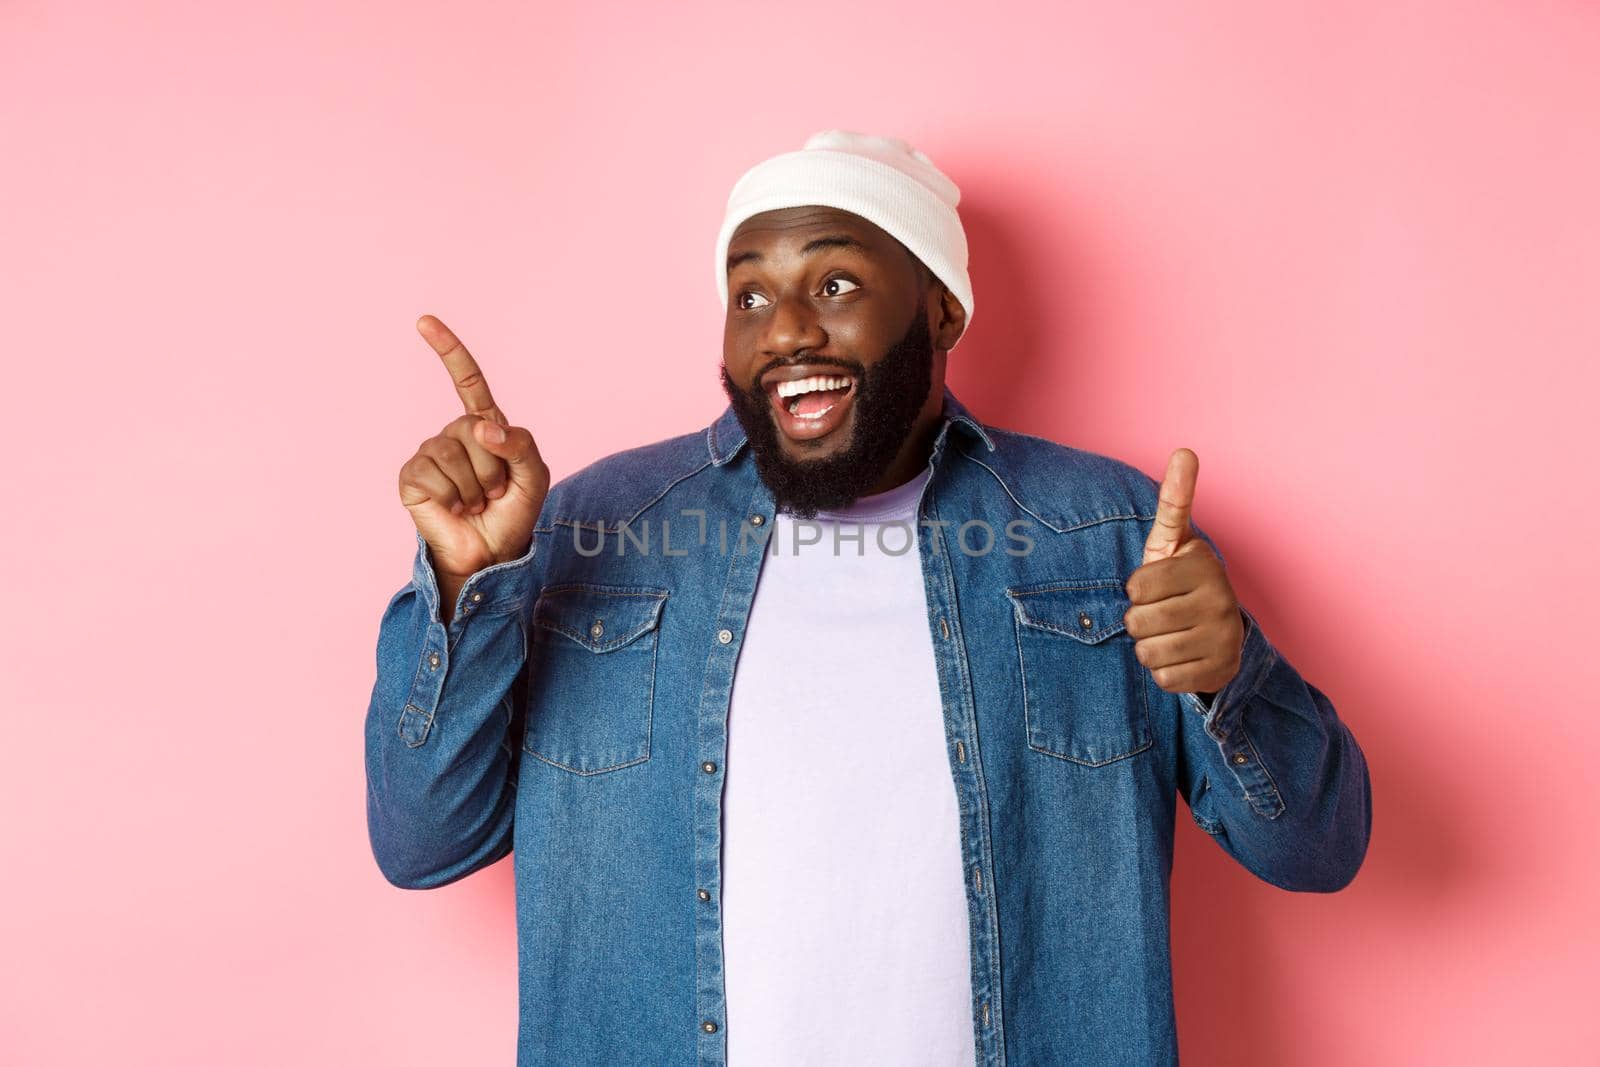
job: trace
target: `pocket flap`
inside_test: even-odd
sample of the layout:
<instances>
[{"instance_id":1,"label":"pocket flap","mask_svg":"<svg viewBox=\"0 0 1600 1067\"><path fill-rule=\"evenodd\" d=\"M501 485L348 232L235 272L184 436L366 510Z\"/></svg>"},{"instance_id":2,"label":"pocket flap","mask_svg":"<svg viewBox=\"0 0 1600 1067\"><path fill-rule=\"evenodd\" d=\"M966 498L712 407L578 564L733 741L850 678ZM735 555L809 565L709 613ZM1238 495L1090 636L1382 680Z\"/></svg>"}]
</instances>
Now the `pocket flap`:
<instances>
[{"instance_id":1,"label":"pocket flap","mask_svg":"<svg viewBox=\"0 0 1600 1067\"><path fill-rule=\"evenodd\" d=\"M1124 615L1131 605L1121 578L1074 583L1054 582L1038 586L1014 587L1006 591L1014 606L1018 620L1024 625L1073 638L1086 644L1097 644L1125 630Z\"/></svg>"},{"instance_id":2,"label":"pocket flap","mask_svg":"<svg viewBox=\"0 0 1600 1067\"><path fill-rule=\"evenodd\" d=\"M562 635L592 652L603 653L623 647L657 626L668 591L635 587L608 587L586 584L548 587L542 590L532 612L532 622L535 627Z\"/></svg>"}]
</instances>

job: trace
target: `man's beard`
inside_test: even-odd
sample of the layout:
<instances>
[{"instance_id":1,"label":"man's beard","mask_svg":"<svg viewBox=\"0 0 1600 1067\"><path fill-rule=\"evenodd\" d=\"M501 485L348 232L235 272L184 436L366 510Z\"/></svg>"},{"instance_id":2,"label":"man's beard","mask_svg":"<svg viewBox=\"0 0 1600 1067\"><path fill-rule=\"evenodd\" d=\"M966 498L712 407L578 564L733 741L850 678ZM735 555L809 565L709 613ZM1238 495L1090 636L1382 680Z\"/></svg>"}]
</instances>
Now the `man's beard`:
<instances>
[{"instance_id":1,"label":"man's beard","mask_svg":"<svg viewBox=\"0 0 1600 1067\"><path fill-rule=\"evenodd\" d=\"M904 337L869 369L857 361L828 358L806 358L802 362L842 367L856 376L852 436L847 446L837 454L814 460L794 460L784 453L770 401L758 375L748 390L741 390L731 381L725 363L721 370L722 385L751 446L758 473L773 495L778 508L801 518L813 519L818 511L836 510L869 493L888 469L907 438L931 390L934 349L925 314L920 307Z\"/></svg>"}]
</instances>

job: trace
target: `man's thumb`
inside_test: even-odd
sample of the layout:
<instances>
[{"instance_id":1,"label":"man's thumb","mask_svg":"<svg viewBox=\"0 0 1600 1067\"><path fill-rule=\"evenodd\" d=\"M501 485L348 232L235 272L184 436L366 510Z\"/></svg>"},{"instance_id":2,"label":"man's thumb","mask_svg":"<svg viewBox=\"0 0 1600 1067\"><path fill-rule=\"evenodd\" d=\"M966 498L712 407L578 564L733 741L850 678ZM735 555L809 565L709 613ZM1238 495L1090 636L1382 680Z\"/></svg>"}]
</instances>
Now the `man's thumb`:
<instances>
[{"instance_id":1,"label":"man's thumb","mask_svg":"<svg viewBox=\"0 0 1600 1067\"><path fill-rule=\"evenodd\" d=\"M1143 563L1170 557L1191 536L1190 517L1193 506L1199 459L1191 449L1178 448L1170 456L1165 476L1159 488L1157 510L1144 547Z\"/></svg>"}]
</instances>

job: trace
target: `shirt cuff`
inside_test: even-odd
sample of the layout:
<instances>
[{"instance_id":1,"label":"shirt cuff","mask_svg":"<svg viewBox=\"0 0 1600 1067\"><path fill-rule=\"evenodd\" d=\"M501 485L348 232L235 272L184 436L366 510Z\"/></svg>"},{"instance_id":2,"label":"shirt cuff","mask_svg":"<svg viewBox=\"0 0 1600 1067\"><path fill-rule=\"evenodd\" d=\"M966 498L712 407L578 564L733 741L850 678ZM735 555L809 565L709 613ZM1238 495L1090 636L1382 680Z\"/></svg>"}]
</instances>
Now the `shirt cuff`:
<instances>
[{"instance_id":1,"label":"shirt cuff","mask_svg":"<svg viewBox=\"0 0 1600 1067\"><path fill-rule=\"evenodd\" d=\"M1235 720L1256 688L1265 667L1269 665L1274 653L1251 614L1240 604L1239 609L1244 625L1244 637L1239 670L1222 689L1206 700L1206 694L1187 692L1181 694L1186 706L1204 718L1206 731L1216 740L1223 740L1231 719Z\"/></svg>"},{"instance_id":2,"label":"shirt cuff","mask_svg":"<svg viewBox=\"0 0 1600 1067\"><path fill-rule=\"evenodd\" d=\"M1261 766L1259 754L1242 727L1244 713L1277 655L1250 613L1240 605L1240 610L1245 622L1245 634L1240 669L1208 705L1195 693L1184 693L1183 698L1188 706L1203 717L1204 730L1217 744L1219 752L1255 810L1266 817L1273 818L1282 811L1283 804L1275 783L1265 767Z\"/></svg>"},{"instance_id":3,"label":"shirt cuff","mask_svg":"<svg viewBox=\"0 0 1600 1067\"><path fill-rule=\"evenodd\" d=\"M538 537L533 536L525 553L517 559L493 564L474 573L463 585L458 594L452 615L452 626L473 614L517 614L526 611L533 585L533 563ZM440 593L430 547L420 533L416 531L417 550L413 564L413 582L428 605L431 621L443 625L439 608Z\"/></svg>"}]
</instances>

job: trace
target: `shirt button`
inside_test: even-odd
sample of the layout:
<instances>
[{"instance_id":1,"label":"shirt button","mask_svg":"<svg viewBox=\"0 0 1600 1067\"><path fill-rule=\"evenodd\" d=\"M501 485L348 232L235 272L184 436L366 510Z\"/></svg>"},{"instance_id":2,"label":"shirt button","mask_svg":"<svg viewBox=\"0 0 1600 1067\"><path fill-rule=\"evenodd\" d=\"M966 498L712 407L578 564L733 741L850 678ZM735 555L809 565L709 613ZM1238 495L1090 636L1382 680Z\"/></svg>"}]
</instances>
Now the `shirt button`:
<instances>
[{"instance_id":1,"label":"shirt button","mask_svg":"<svg viewBox=\"0 0 1600 1067\"><path fill-rule=\"evenodd\" d=\"M1080 613L1079 621L1081 626L1085 629L1091 629L1093 626L1093 619L1086 613Z\"/></svg>"},{"instance_id":2,"label":"shirt button","mask_svg":"<svg viewBox=\"0 0 1600 1067\"><path fill-rule=\"evenodd\" d=\"M601 637L604 631L603 624L603 620L596 619L590 628L590 633L592 637L597 638Z\"/></svg>"},{"instance_id":3,"label":"shirt button","mask_svg":"<svg viewBox=\"0 0 1600 1067\"><path fill-rule=\"evenodd\" d=\"M750 521L751 525L759 527L764 524L764 516L760 514L751 515Z\"/></svg>"},{"instance_id":4,"label":"shirt button","mask_svg":"<svg viewBox=\"0 0 1600 1067\"><path fill-rule=\"evenodd\" d=\"M481 601L482 597L481 591L479 592L474 592L471 597L471 601L476 602Z\"/></svg>"},{"instance_id":5,"label":"shirt button","mask_svg":"<svg viewBox=\"0 0 1600 1067\"><path fill-rule=\"evenodd\" d=\"M710 1033L715 1033L717 1029L717 1024L711 1020L704 1020L701 1025L702 1030L709 1034Z\"/></svg>"},{"instance_id":6,"label":"shirt button","mask_svg":"<svg viewBox=\"0 0 1600 1067\"><path fill-rule=\"evenodd\" d=\"M707 901L710 899L710 895L708 891L702 888L702 889L697 890L697 894L700 900Z\"/></svg>"},{"instance_id":7,"label":"shirt button","mask_svg":"<svg viewBox=\"0 0 1600 1067\"><path fill-rule=\"evenodd\" d=\"M717 639L720 643L725 645L731 643L733 636L731 630L725 628L718 631L717 635Z\"/></svg>"},{"instance_id":8,"label":"shirt button","mask_svg":"<svg viewBox=\"0 0 1600 1067\"><path fill-rule=\"evenodd\" d=\"M709 774L715 773L717 766L714 762L706 761L701 764L702 771Z\"/></svg>"},{"instance_id":9,"label":"shirt button","mask_svg":"<svg viewBox=\"0 0 1600 1067\"><path fill-rule=\"evenodd\" d=\"M1235 764L1244 764L1249 760L1245 753L1240 752L1235 754L1232 758L1232 762Z\"/></svg>"},{"instance_id":10,"label":"shirt button","mask_svg":"<svg viewBox=\"0 0 1600 1067\"><path fill-rule=\"evenodd\" d=\"M437 669L440 662L440 656L436 653L431 653L428 658L430 669Z\"/></svg>"}]
</instances>

